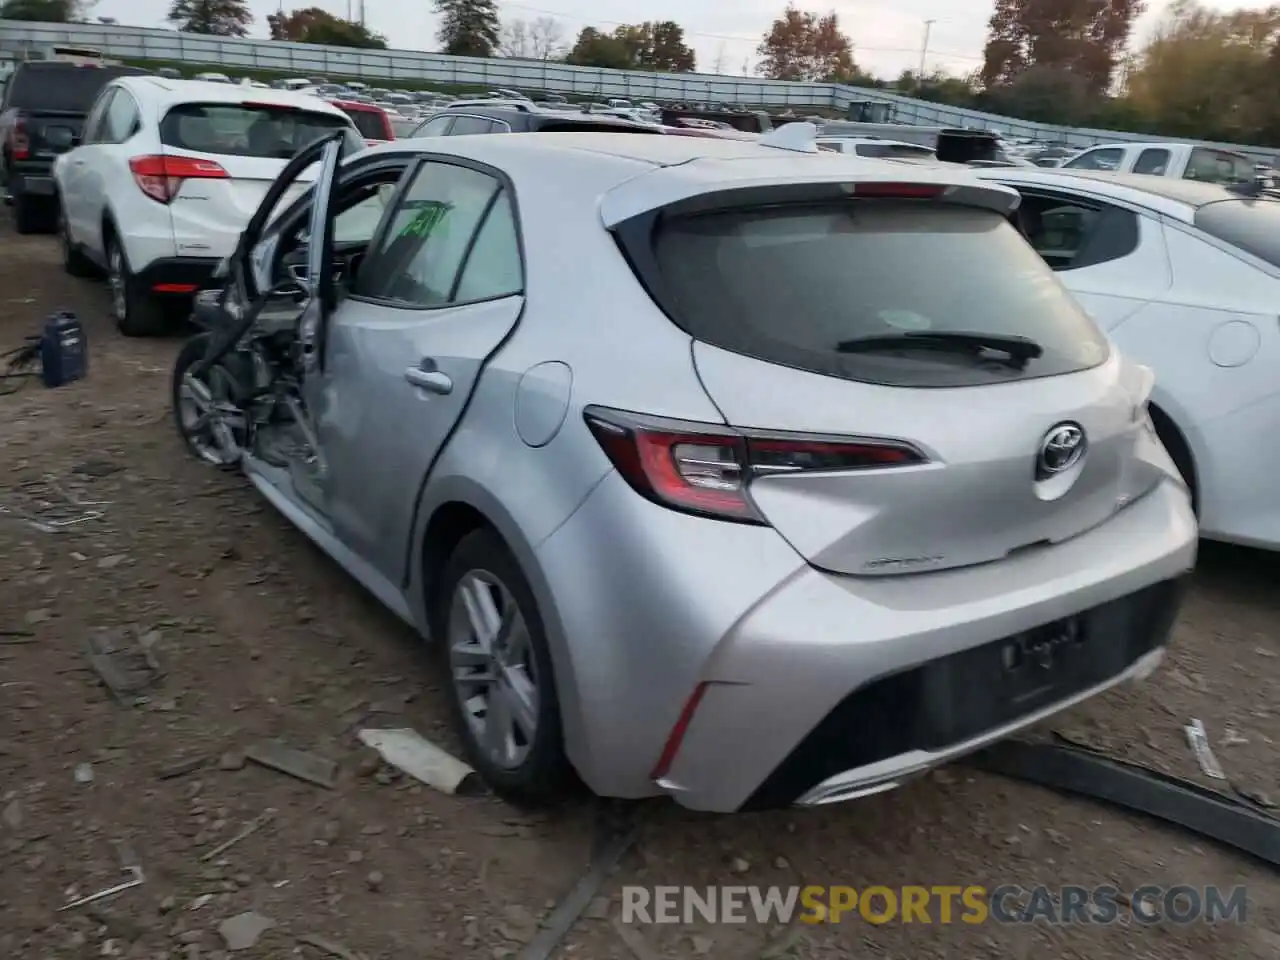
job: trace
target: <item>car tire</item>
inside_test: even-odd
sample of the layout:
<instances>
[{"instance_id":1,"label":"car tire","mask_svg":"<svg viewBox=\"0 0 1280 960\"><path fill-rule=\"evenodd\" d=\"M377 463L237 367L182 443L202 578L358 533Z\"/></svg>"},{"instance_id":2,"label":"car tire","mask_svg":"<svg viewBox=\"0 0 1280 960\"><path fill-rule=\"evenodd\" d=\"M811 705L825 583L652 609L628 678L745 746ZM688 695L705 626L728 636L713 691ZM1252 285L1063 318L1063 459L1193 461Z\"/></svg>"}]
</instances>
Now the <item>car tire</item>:
<instances>
[{"instance_id":1,"label":"car tire","mask_svg":"<svg viewBox=\"0 0 1280 960\"><path fill-rule=\"evenodd\" d=\"M106 232L105 252L107 263L107 277L111 298L111 312L117 328L121 334L127 337L148 337L161 335L166 329L166 316L160 304L148 296L130 270L123 248L114 233Z\"/></svg>"},{"instance_id":2,"label":"car tire","mask_svg":"<svg viewBox=\"0 0 1280 960\"><path fill-rule=\"evenodd\" d=\"M497 794L512 802L528 806L546 806L566 797L575 780L564 750L562 723L549 646L533 592L514 555L494 530L482 528L466 535L452 552L433 591L429 611L431 633L449 681L449 706L471 765ZM492 608L502 615L503 630L498 631L499 643L484 644L474 626L475 616L467 617L468 596L474 609L478 591L486 591ZM535 705L522 712L534 722L531 736L515 721L494 728L488 725L514 716L516 711L498 710L523 688L525 706L529 706L526 683L532 683ZM485 732L502 731L501 742L512 751L504 757ZM484 673L505 678L488 683L486 692L480 693ZM523 623L523 630L508 628Z\"/></svg>"},{"instance_id":3,"label":"car tire","mask_svg":"<svg viewBox=\"0 0 1280 960\"><path fill-rule=\"evenodd\" d=\"M19 195L13 198L12 213L15 231L21 235L29 235L48 232L49 226L49 212L44 204L37 199L26 195Z\"/></svg>"},{"instance_id":4,"label":"car tire","mask_svg":"<svg viewBox=\"0 0 1280 960\"><path fill-rule=\"evenodd\" d=\"M239 464L239 458L229 459L224 457L211 431L198 429L194 424L199 413L184 388L184 379L190 367L205 356L213 334L206 332L192 337L183 345L175 361L171 381L171 405L175 427L185 447L192 456L219 469L235 469ZM212 392L219 393L216 376L207 376L202 381ZM247 443L247 436L241 431L234 438L242 447ZM210 372L225 378L227 374L218 364ZM223 385L229 385L228 380L222 380ZM230 389L221 392L230 394Z\"/></svg>"},{"instance_id":5,"label":"car tire","mask_svg":"<svg viewBox=\"0 0 1280 960\"><path fill-rule=\"evenodd\" d=\"M95 266L80 250L76 248L71 239L64 209L59 201L58 208L58 235L62 250L64 271L70 276L78 278L93 278L97 273Z\"/></svg>"}]
</instances>

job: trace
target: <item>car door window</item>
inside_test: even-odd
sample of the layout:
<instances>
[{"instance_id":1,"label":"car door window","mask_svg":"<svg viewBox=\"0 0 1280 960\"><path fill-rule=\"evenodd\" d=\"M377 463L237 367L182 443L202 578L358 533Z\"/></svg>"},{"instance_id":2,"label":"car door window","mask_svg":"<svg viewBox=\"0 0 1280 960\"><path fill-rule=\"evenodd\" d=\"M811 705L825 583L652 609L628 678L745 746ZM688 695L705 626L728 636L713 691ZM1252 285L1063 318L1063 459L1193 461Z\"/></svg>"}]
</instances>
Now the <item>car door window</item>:
<instances>
[{"instance_id":1,"label":"car door window","mask_svg":"<svg viewBox=\"0 0 1280 960\"><path fill-rule=\"evenodd\" d=\"M432 118L418 128L414 133L414 137L442 136L447 134L450 126L456 118L447 115Z\"/></svg>"},{"instance_id":2,"label":"car door window","mask_svg":"<svg viewBox=\"0 0 1280 960\"><path fill-rule=\"evenodd\" d=\"M450 136L477 134L485 134L490 132L494 125L490 119L465 115L455 117L453 125L449 132Z\"/></svg>"},{"instance_id":3,"label":"car door window","mask_svg":"<svg viewBox=\"0 0 1280 960\"><path fill-rule=\"evenodd\" d=\"M519 293L523 288L522 269L517 229L508 191L504 189L492 205L476 236L476 240L466 260L453 297L453 302L462 303L503 297Z\"/></svg>"},{"instance_id":4,"label":"car door window","mask_svg":"<svg viewBox=\"0 0 1280 960\"><path fill-rule=\"evenodd\" d=\"M492 177L468 167L434 162L422 164L400 202L377 249L362 268L355 295L417 307L437 307L451 302L454 286L473 238L501 185Z\"/></svg>"},{"instance_id":5,"label":"car door window","mask_svg":"<svg viewBox=\"0 0 1280 960\"><path fill-rule=\"evenodd\" d=\"M105 143L122 143L131 137L138 129L140 116L137 107L131 95L123 90L117 90L103 116L101 141Z\"/></svg>"},{"instance_id":6,"label":"car door window","mask_svg":"<svg viewBox=\"0 0 1280 960\"><path fill-rule=\"evenodd\" d=\"M1254 174L1252 163L1245 158L1238 155L1208 148L1197 148L1192 150L1184 178L1206 182L1227 184L1250 181Z\"/></svg>"},{"instance_id":7,"label":"car door window","mask_svg":"<svg viewBox=\"0 0 1280 960\"><path fill-rule=\"evenodd\" d=\"M1134 165L1133 172L1137 174L1144 174L1161 176L1166 173L1170 157L1170 151L1162 148L1147 148L1141 152Z\"/></svg>"},{"instance_id":8,"label":"car door window","mask_svg":"<svg viewBox=\"0 0 1280 960\"><path fill-rule=\"evenodd\" d=\"M1064 168L1113 171L1118 169L1122 162L1124 152L1122 148L1100 148L1086 152L1064 164Z\"/></svg>"},{"instance_id":9,"label":"car door window","mask_svg":"<svg viewBox=\"0 0 1280 960\"><path fill-rule=\"evenodd\" d=\"M89 144L102 142L102 132L106 115L117 93L116 89L108 89L101 94L92 108L86 120L82 139L84 143Z\"/></svg>"},{"instance_id":10,"label":"car door window","mask_svg":"<svg viewBox=\"0 0 1280 960\"><path fill-rule=\"evenodd\" d=\"M1087 203L1059 197L1024 195L1018 214L1019 225L1027 239L1050 267L1057 271L1074 270L1122 258L1137 250L1140 237L1137 214L1109 205Z\"/></svg>"}]
</instances>

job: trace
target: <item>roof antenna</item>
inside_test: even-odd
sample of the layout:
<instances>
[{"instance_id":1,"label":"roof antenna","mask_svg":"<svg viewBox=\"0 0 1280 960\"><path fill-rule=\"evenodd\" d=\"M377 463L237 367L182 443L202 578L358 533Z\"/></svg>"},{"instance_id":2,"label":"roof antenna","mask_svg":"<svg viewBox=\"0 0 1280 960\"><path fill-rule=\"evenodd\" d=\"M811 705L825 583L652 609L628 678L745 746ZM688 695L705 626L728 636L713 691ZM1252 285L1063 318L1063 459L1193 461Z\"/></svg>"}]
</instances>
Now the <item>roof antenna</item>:
<instances>
[{"instance_id":1,"label":"roof antenna","mask_svg":"<svg viewBox=\"0 0 1280 960\"><path fill-rule=\"evenodd\" d=\"M806 121L794 121L785 124L759 137L756 142L763 146L803 153L820 153L816 138L818 134L818 128L816 124Z\"/></svg>"}]
</instances>

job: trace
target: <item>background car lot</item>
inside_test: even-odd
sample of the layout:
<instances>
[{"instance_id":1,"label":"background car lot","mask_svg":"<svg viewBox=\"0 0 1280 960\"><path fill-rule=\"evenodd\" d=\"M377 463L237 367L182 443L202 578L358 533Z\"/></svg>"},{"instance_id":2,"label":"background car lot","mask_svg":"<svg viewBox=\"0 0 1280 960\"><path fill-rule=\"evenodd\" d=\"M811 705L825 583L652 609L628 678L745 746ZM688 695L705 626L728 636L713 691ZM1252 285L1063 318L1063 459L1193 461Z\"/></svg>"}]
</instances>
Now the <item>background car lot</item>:
<instances>
[{"instance_id":1,"label":"background car lot","mask_svg":"<svg viewBox=\"0 0 1280 960\"><path fill-rule=\"evenodd\" d=\"M34 384L0 400L0 444L8 469L0 484L0 504L21 500L27 485L53 473L103 506L105 518L50 536L0 517L0 630L30 631L30 641L0 647L0 957L99 955L106 938L124 955L135 933L137 956L216 957L218 922L253 908L278 923L245 958L288 956L297 934L318 933L373 958L483 960L512 951L586 867L592 818L589 804L542 820L489 800L445 797L382 775L365 776L350 733L359 724L414 727L449 746L441 684L410 635L239 481L211 473L180 452L167 410L170 366L179 340L126 341L111 329L103 286L62 276L54 238L18 238L0 222L0 351L16 346L55 308L73 308L87 325L93 365L88 381L53 392ZM617 900L619 884L966 883L1248 883L1252 901L1245 926L1102 930L863 924L804 929L784 958L909 957L1270 958L1280 949L1280 888L1273 874L1188 836L1087 803L955 768L901 791L821 811L709 819L661 802L643 805L644 836L606 892ZM1166 667L1150 682L1112 694L1055 725L1099 747L1183 776L1199 776L1181 736L1182 723L1200 717L1231 777L1278 800L1280 641L1276 635L1278 558L1208 546ZM168 677L137 707L117 707L84 667L81 642L96 627L158 629L156 650ZM678 925L640 931L658 956L755 959L788 934L749 925L713 928ZM338 787L328 792L259 768L221 769L220 754L266 736L330 754L343 765ZM70 886L85 894L119 881L109 840L131 838L146 865L147 885L118 897L101 920L53 912ZM568 957L636 959L605 921L586 919L570 935ZM269 806L288 813L210 864L198 858ZM207 770L160 781L156 769L202 752L215 758ZM93 782L77 783L73 770L92 763Z\"/></svg>"}]
</instances>

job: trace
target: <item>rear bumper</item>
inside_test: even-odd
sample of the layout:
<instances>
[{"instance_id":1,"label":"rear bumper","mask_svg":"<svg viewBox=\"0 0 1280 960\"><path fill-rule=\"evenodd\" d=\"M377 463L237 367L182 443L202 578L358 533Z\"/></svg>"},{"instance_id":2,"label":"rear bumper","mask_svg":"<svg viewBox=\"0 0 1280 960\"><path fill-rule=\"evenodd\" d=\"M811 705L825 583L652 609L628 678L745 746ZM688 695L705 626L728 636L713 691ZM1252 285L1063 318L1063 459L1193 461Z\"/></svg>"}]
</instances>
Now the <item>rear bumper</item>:
<instances>
[{"instance_id":1,"label":"rear bumper","mask_svg":"<svg viewBox=\"0 0 1280 960\"><path fill-rule=\"evenodd\" d=\"M52 165L39 163L16 163L9 169L7 189L12 198L39 198L52 203L56 195L55 183L52 174Z\"/></svg>"},{"instance_id":2,"label":"rear bumper","mask_svg":"<svg viewBox=\"0 0 1280 960\"><path fill-rule=\"evenodd\" d=\"M191 296L208 282L220 262L218 258L169 257L153 260L139 271L136 276L137 282L154 295L163 296Z\"/></svg>"},{"instance_id":3,"label":"rear bumper","mask_svg":"<svg viewBox=\"0 0 1280 960\"><path fill-rule=\"evenodd\" d=\"M831 575L807 566L774 531L689 517L643 502L613 474L538 551L568 664L557 663L557 678L572 678L577 700L566 714L566 741L582 779L598 793L631 797L665 792L687 808L721 812L794 803L816 804L877 791L1154 668L1179 603L1176 582L1194 566L1198 534L1184 488L1167 480L1105 523L1071 540L984 565L925 574L864 578ZM1019 712L997 710L980 677L998 641L1115 603L1101 626L1097 671L1083 671L1061 695L1018 701ZM701 687L701 697L666 773L655 783L651 774L690 695Z\"/></svg>"}]
</instances>

